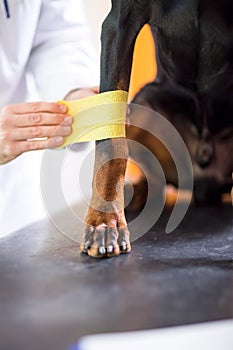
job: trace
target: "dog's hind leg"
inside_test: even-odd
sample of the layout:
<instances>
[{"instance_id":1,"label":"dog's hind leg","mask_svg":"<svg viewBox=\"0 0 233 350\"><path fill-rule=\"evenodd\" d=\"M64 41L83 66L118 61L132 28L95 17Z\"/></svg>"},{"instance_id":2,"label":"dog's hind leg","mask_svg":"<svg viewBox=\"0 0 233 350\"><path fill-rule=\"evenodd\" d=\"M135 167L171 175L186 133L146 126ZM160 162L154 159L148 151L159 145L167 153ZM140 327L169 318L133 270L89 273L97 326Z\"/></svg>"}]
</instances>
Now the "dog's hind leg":
<instances>
[{"instance_id":1,"label":"dog's hind leg","mask_svg":"<svg viewBox=\"0 0 233 350\"><path fill-rule=\"evenodd\" d=\"M129 237L129 233L124 213L124 197L123 193L124 185L124 179L127 161L128 153L127 143L125 138L115 138L96 142L96 151L93 184L93 192L91 201L86 220L85 232L81 246L81 251L95 258L99 258L115 256L121 253L128 253L131 249ZM103 24L102 30L101 77L100 91L123 90L128 91L134 44L138 33L140 29L147 20L145 8L139 11L139 7L142 6L143 1L123 1L117 0L112 2L112 9Z\"/></svg>"}]
</instances>

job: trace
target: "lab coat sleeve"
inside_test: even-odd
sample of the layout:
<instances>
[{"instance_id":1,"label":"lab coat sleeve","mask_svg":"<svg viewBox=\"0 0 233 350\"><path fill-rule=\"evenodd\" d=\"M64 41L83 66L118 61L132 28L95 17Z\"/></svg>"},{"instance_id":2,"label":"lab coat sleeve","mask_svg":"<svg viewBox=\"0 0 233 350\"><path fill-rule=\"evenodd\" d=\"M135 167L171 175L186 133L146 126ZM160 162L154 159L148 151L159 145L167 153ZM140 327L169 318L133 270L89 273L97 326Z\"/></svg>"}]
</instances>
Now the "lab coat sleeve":
<instances>
[{"instance_id":1,"label":"lab coat sleeve","mask_svg":"<svg viewBox=\"0 0 233 350\"><path fill-rule=\"evenodd\" d=\"M85 16L82 0L43 0L42 3L38 25L29 62L29 69L32 73L41 99L46 100L54 100L63 98L68 92L74 89L79 88L94 86L99 84L99 58L97 53L93 48L90 36L89 28Z\"/></svg>"}]
</instances>

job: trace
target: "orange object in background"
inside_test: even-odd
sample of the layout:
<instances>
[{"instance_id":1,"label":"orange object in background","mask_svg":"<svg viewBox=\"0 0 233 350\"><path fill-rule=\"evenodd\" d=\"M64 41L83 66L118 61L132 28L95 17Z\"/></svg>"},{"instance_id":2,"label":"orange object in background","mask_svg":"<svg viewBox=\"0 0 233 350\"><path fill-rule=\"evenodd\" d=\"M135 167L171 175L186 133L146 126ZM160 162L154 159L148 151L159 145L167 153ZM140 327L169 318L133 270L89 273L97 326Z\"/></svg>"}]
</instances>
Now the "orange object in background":
<instances>
[{"instance_id":1,"label":"orange object in background","mask_svg":"<svg viewBox=\"0 0 233 350\"><path fill-rule=\"evenodd\" d=\"M151 30L147 23L141 30L138 36L135 44L131 74L129 93L129 101L131 101L135 95L145 84L150 82L154 80L157 72L156 62L155 55L155 47Z\"/></svg>"}]
</instances>

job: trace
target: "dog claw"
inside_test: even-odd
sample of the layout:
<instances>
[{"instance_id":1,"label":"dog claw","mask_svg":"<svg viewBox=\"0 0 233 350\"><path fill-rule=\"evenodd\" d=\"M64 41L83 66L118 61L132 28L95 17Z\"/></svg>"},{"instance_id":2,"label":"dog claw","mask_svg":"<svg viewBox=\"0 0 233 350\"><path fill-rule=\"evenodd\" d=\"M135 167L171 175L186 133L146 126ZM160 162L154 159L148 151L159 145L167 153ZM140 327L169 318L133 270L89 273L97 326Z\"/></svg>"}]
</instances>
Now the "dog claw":
<instances>
[{"instance_id":1,"label":"dog claw","mask_svg":"<svg viewBox=\"0 0 233 350\"><path fill-rule=\"evenodd\" d=\"M131 250L131 246L129 242L128 243L126 242L122 242L120 248L122 254L125 254L130 252Z\"/></svg>"},{"instance_id":2,"label":"dog claw","mask_svg":"<svg viewBox=\"0 0 233 350\"><path fill-rule=\"evenodd\" d=\"M84 250L85 251L87 251L90 247L90 241L88 241L85 243Z\"/></svg>"},{"instance_id":3,"label":"dog claw","mask_svg":"<svg viewBox=\"0 0 233 350\"><path fill-rule=\"evenodd\" d=\"M129 238L129 232L126 226L119 227L111 227L100 225L95 227L91 225L86 225L85 232L82 242L80 246L81 252L86 254L91 257L96 258L108 258L120 255L121 253L124 254L128 253L131 250Z\"/></svg>"},{"instance_id":4,"label":"dog claw","mask_svg":"<svg viewBox=\"0 0 233 350\"><path fill-rule=\"evenodd\" d=\"M106 254L106 250L105 247L99 247L99 254L104 255Z\"/></svg>"},{"instance_id":5,"label":"dog claw","mask_svg":"<svg viewBox=\"0 0 233 350\"><path fill-rule=\"evenodd\" d=\"M113 251L113 246L111 245L110 244L107 248L107 253L112 253Z\"/></svg>"},{"instance_id":6,"label":"dog claw","mask_svg":"<svg viewBox=\"0 0 233 350\"><path fill-rule=\"evenodd\" d=\"M127 249L127 245L126 242L123 241L121 244L122 251L125 251Z\"/></svg>"}]
</instances>

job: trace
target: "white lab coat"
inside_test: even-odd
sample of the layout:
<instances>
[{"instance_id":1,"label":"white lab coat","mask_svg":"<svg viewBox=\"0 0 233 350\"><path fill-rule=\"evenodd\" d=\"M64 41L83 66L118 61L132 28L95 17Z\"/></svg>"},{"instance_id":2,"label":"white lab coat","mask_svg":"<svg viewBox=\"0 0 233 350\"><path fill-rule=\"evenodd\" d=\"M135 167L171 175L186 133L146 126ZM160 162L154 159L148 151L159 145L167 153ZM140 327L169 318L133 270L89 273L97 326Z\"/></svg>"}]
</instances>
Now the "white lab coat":
<instances>
[{"instance_id":1,"label":"white lab coat","mask_svg":"<svg viewBox=\"0 0 233 350\"><path fill-rule=\"evenodd\" d=\"M99 85L99 66L97 55L91 45L88 27L85 19L82 0L8 0L10 19L6 17L4 2L0 0L0 108L7 104L30 101L37 99L55 101L63 98L71 89ZM43 151L35 151L25 153L9 163L0 166L0 237L42 218L46 216L41 200L40 189L40 170ZM60 152L56 150L52 152Z\"/></svg>"}]
</instances>

